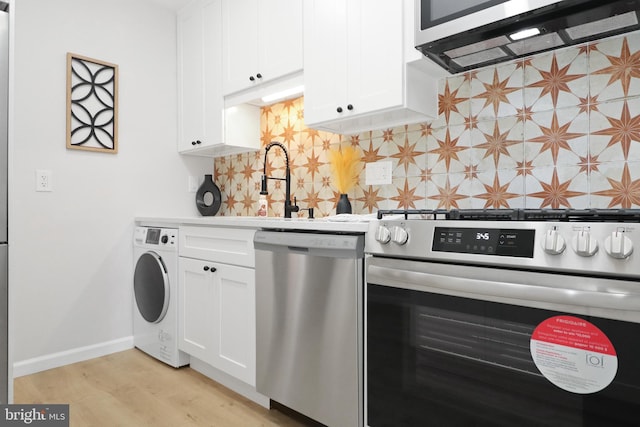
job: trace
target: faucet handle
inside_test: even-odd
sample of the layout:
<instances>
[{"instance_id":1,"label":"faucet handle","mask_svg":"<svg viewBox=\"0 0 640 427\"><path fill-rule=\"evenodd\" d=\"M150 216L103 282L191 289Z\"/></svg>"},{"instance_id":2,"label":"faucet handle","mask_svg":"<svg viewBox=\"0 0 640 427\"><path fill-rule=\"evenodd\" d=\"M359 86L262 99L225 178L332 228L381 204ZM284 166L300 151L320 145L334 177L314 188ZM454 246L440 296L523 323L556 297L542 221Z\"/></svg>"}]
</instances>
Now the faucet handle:
<instances>
[{"instance_id":1,"label":"faucet handle","mask_svg":"<svg viewBox=\"0 0 640 427\"><path fill-rule=\"evenodd\" d=\"M295 197L294 198L294 203L292 204L290 200L285 200L285 204L284 208L285 218L291 218L291 213L295 212L299 212L300 208L301 207L297 206L297 201Z\"/></svg>"},{"instance_id":2,"label":"faucet handle","mask_svg":"<svg viewBox=\"0 0 640 427\"><path fill-rule=\"evenodd\" d=\"M314 208L312 207L308 208L300 208L300 211L304 211L304 210L308 211L308 219L314 219Z\"/></svg>"}]
</instances>

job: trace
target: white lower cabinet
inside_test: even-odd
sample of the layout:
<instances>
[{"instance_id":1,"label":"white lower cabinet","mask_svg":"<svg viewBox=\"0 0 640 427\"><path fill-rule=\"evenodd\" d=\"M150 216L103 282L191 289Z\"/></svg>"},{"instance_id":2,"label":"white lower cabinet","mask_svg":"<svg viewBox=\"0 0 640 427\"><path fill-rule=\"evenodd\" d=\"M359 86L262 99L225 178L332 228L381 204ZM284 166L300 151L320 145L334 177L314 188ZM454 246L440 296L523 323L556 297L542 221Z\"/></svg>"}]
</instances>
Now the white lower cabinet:
<instances>
[{"instance_id":1,"label":"white lower cabinet","mask_svg":"<svg viewBox=\"0 0 640 427\"><path fill-rule=\"evenodd\" d=\"M212 352L213 342L211 305L213 307L213 278L209 271L204 271L204 267L210 263L205 261L179 257L179 295L180 307L179 330L179 349L202 360L209 359Z\"/></svg>"},{"instance_id":2,"label":"white lower cabinet","mask_svg":"<svg viewBox=\"0 0 640 427\"><path fill-rule=\"evenodd\" d=\"M254 268L234 265L208 260L179 256L179 349L221 371L250 385L255 387L255 360L256 348L255 325L255 283ZM215 241L209 232L208 238L202 241Z\"/></svg>"}]
</instances>

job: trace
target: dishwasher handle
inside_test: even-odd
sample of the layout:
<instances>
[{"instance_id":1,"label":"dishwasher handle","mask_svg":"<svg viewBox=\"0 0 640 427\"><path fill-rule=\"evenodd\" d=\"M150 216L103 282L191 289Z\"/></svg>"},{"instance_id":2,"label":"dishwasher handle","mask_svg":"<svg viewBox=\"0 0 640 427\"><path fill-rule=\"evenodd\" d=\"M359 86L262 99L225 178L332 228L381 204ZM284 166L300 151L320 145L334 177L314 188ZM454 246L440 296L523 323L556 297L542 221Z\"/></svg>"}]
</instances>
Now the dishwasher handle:
<instances>
[{"instance_id":1,"label":"dishwasher handle","mask_svg":"<svg viewBox=\"0 0 640 427\"><path fill-rule=\"evenodd\" d=\"M275 252L290 252L313 256L322 256L334 258L364 258L364 234L340 234L308 233L281 231L259 230L254 234L254 250L259 250Z\"/></svg>"},{"instance_id":2,"label":"dishwasher handle","mask_svg":"<svg viewBox=\"0 0 640 427\"><path fill-rule=\"evenodd\" d=\"M304 253L309 253L309 248L305 247L292 246L288 246L288 250L291 252Z\"/></svg>"}]
</instances>

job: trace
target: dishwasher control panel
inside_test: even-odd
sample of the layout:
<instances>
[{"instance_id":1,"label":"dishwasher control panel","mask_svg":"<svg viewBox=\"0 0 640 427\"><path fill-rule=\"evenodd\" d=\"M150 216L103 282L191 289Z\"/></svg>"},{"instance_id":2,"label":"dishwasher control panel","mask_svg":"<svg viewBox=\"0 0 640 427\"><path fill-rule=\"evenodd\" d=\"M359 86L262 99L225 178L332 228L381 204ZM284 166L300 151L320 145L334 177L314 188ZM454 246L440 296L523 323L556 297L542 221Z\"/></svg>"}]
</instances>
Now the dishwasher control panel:
<instances>
[{"instance_id":1,"label":"dishwasher control panel","mask_svg":"<svg viewBox=\"0 0 640 427\"><path fill-rule=\"evenodd\" d=\"M313 233L282 231L262 230L255 233L254 242L255 249L259 249L264 245L292 250L315 251L338 250L363 252L364 246L364 234L335 234Z\"/></svg>"}]
</instances>

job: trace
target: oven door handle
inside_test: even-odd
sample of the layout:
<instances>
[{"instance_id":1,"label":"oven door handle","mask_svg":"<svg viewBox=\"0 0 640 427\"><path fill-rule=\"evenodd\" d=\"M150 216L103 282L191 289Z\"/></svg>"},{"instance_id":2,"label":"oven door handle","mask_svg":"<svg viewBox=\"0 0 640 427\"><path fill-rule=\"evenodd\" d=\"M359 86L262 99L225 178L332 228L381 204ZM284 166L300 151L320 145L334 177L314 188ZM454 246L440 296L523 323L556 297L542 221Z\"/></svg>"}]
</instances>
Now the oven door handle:
<instances>
[{"instance_id":1,"label":"oven door handle","mask_svg":"<svg viewBox=\"0 0 640 427\"><path fill-rule=\"evenodd\" d=\"M428 267L422 266L418 269L404 269L398 265L406 261L369 258L366 273L366 283L393 287L497 302L514 303L535 307L542 303L571 306L632 311L640 310L640 293L624 292L603 289L596 291L571 288L561 283L572 279L563 275L549 279L552 275L528 272L521 274L540 276L542 281L535 285L510 281L502 281L495 269L491 269L496 279L488 280L462 276L460 272L470 272L474 269L478 271L490 269L478 267L438 265L436 269L449 269L446 274L428 272ZM593 279L574 277L573 280L593 281ZM621 282L620 287L629 282ZM608 279L596 279L604 282ZM409 265L417 263L405 262Z\"/></svg>"}]
</instances>

